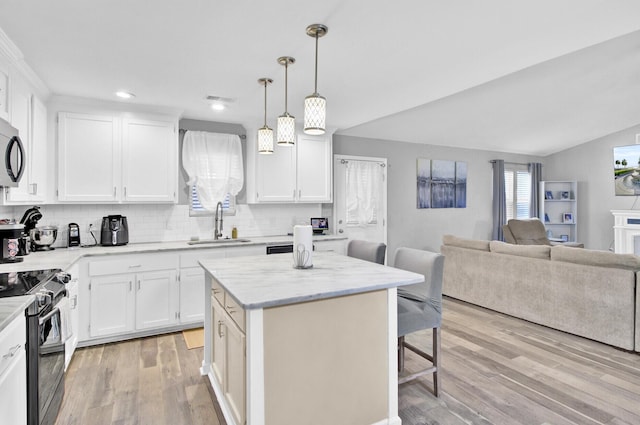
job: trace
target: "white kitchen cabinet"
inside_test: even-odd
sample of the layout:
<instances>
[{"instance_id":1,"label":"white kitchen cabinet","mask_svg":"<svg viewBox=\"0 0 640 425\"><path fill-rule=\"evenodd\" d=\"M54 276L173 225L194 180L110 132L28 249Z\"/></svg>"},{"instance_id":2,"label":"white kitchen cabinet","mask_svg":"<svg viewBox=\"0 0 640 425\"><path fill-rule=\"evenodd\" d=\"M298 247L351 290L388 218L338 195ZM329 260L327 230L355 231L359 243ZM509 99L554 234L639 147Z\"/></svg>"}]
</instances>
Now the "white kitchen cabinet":
<instances>
[{"instance_id":1,"label":"white kitchen cabinet","mask_svg":"<svg viewBox=\"0 0 640 425\"><path fill-rule=\"evenodd\" d=\"M2 412L2 423L10 424L23 425L27 424L27 393L26 337L26 323L24 315L18 315L0 334L0 395L0 412Z\"/></svg>"},{"instance_id":2,"label":"white kitchen cabinet","mask_svg":"<svg viewBox=\"0 0 640 425\"><path fill-rule=\"evenodd\" d=\"M136 321L136 330L140 330L174 325L178 323L178 297L179 295L175 270L164 270L155 272L139 273L136 275L137 283L137 291L135 295L136 305L135 311Z\"/></svg>"},{"instance_id":3,"label":"white kitchen cabinet","mask_svg":"<svg viewBox=\"0 0 640 425\"><path fill-rule=\"evenodd\" d=\"M4 205L21 205L44 201L45 194L47 154L47 109L43 102L34 94L30 86L19 75L13 75L11 79L11 91L9 99L11 107L11 123L18 131L25 150L25 171L17 187L5 188Z\"/></svg>"},{"instance_id":4,"label":"white kitchen cabinet","mask_svg":"<svg viewBox=\"0 0 640 425\"><path fill-rule=\"evenodd\" d=\"M317 252L334 252L337 254L346 255L346 248L347 238L340 240L329 240L323 241L315 239L313 243L314 245L314 250Z\"/></svg>"},{"instance_id":5,"label":"white kitchen cabinet","mask_svg":"<svg viewBox=\"0 0 640 425\"><path fill-rule=\"evenodd\" d=\"M8 69L0 64L0 118L10 122L9 107L9 76Z\"/></svg>"},{"instance_id":6,"label":"white kitchen cabinet","mask_svg":"<svg viewBox=\"0 0 640 425\"><path fill-rule=\"evenodd\" d=\"M200 267L191 267L189 268L181 268L179 277L180 295L179 294L180 305L179 309L180 315L180 323L202 322L204 319L204 280L205 278L203 269Z\"/></svg>"},{"instance_id":7,"label":"white kitchen cabinet","mask_svg":"<svg viewBox=\"0 0 640 425\"><path fill-rule=\"evenodd\" d=\"M177 162L177 142L175 128L175 124L170 122L144 120L131 118L124 118L123 123L123 152L122 159L123 181L123 202L172 202L176 201L178 167Z\"/></svg>"},{"instance_id":8,"label":"white kitchen cabinet","mask_svg":"<svg viewBox=\"0 0 640 425\"><path fill-rule=\"evenodd\" d=\"M63 201L115 202L119 199L118 188L121 184L119 167L120 163L119 122L115 117L70 113L60 113L58 120L58 200Z\"/></svg>"},{"instance_id":9,"label":"white kitchen cabinet","mask_svg":"<svg viewBox=\"0 0 640 425\"><path fill-rule=\"evenodd\" d=\"M153 121L130 117L122 118L118 116L85 114L61 112L58 118L58 200L64 202L143 203L151 203L176 202L178 177L177 156L178 145L175 123L164 121Z\"/></svg>"},{"instance_id":10,"label":"white kitchen cabinet","mask_svg":"<svg viewBox=\"0 0 640 425\"><path fill-rule=\"evenodd\" d=\"M221 387L236 424L244 424L246 412L246 337L244 329L244 310L237 306L222 289L214 286L214 290L219 292L211 294L212 316L212 370ZM220 299L224 300L222 305Z\"/></svg>"},{"instance_id":11,"label":"white kitchen cabinet","mask_svg":"<svg viewBox=\"0 0 640 425\"><path fill-rule=\"evenodd\" d=\"M66 371L78 344L79 324L78 293L78 283L79 279L78 274L79 270L77 266L73 266L68 272L71 276L71 280L66 285L68 295L69 309L69 315L71 335L65 343L65 371Z\"/></svg>"},{"instance_id":12,"label":"white kitchen cabinet","mask_svg":"<svg viewBox=\"0 0 640 425\"><path fill-rule=\"evenodd\" d=\"M295 146L282 147L276 145L272 155L258 155L256 159L256 202L263 203L285 202L290 203L312 203L332 202L332 146L331 135L311 136L299 134Z\"/></svg>"},{"instance_id":13,"label":"white kitchen cabinet","mask_svg":"<svg viewBox=\"0 0 640 425\"><path fill-rule=\"evenodd\" d=\"M133 286L136 278L135 273L106 276L92 278L89 286L90 294L90 314L89 333L90 337L94 337L131 332L135 329L135 295Z\"/></svg>"}]
</instances>

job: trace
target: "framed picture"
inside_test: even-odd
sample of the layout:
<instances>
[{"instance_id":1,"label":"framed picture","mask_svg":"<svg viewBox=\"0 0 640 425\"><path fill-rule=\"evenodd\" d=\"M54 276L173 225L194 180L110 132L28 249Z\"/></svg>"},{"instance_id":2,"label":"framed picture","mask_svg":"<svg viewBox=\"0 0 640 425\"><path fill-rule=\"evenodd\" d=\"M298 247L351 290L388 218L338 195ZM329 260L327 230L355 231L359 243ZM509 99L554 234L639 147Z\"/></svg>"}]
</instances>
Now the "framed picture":
<instances>
[{"instance_id":1,"label":"framed picture","mask_svg":"<svg viewBox=\"0 0 640 425\"><path fill-rule=\"evenodd\" d=\"M569 200L570 198L569 192L567 191L562 191L561 194L561 199L564 200Z\"/></svg>"},{"instance_id":2,"label":"framed picture","mask_svg":"<svg viewBox=\"0 0 640 425\"><path fill-rule=\"evenodd\" d=\"M573 214L569 212L563 214L563 223L572 223L574 222L573 218Z\"/></svg>"},{"instance_id":3,"label":"framed picture","mask_svg":"<svg viewBox=\"0 0 640 425\"><path fill-rule=\"evenodd\" d=\"M545 199L549 200L552 199L553 199L553 195L552 191L546 191L545 194Z\"/></svg>"},{"instance_id":4,"label":"framed picture","mask_svg":"<svg viewBox=\"0 0 640 425\"><path fill-rule=\"evenodd\" d=\"M562 242L568 242L568 235L561 235L560 238Z\"/></svg>"}]
</instances>

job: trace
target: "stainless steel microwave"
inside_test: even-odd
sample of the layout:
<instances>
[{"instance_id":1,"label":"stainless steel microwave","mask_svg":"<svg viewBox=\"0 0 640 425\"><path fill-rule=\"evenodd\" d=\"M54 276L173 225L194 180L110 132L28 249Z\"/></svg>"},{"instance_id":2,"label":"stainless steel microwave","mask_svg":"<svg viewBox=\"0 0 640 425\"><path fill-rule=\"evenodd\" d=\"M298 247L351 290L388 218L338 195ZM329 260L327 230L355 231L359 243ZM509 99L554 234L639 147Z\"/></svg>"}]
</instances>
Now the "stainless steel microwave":
<instances>
[{"instance_id":1,"label":"stainless steel microwave","mask_svg":"<svg viewBox=\"0 0 640 425\"><path fill-rule=\"evenodd\" d=\"M0 169L0 186L9 187L17 187L20 180L25 170L26 158L24 147L19 137L18 130L10 125L7 121L0 119L0 155L4 154L4 169Z\"/></svg>"}]
</instances>

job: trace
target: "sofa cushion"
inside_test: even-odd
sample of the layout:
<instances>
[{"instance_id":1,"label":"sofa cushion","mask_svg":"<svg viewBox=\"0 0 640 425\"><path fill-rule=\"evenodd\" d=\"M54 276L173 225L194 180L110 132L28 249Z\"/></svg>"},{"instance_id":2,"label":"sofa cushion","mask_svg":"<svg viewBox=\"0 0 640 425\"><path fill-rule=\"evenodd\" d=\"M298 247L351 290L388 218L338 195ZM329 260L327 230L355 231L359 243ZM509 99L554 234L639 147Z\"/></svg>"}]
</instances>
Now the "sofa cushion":
<instances>
[{"instance_id":1,"label":"sofa cushion","mask_svg":"<svg viewBox=\"0 0 640 425\"><path fill-rule=\"evenodd\" d=\"M555 246L551 248L551 261L561 261L580 264L603 267L619 268L629 270L640 270L640 257L630 254L617 254L612 252L586 249L579 249L562 246Z\"/></svg>"},{"instance_id":2,"label":"sofa cushion","mask_svg":"<svg viewBox=\"0 0 640 425\"><path fill-rule=\"evenodd\" d=\"M477 240L460 238L452 235L443 235L443 244L446 245L458 247L478 250L485 251L489 251L489 241L483 240Z\"/></svg>"},{"instance_id":3,"label":"sofa cushion","mask_svg":"<svg viewBox=\"0 0 640 425\"><path fill-rule=\"evenodd\" d=\"M550 255L551 247L546 245L515 245L499 241L490 241L490 252L512 255L540 259L550 259Z\"/></svg>"}]
</instances>

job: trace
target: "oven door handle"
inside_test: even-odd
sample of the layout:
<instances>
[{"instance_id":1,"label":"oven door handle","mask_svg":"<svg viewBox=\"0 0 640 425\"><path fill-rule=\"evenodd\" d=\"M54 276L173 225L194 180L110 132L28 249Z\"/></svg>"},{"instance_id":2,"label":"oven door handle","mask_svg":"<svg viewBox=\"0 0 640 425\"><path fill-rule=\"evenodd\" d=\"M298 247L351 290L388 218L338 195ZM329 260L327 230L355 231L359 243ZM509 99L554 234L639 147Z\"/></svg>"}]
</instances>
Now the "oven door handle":
<instances>
[{"instance_id":1,"label":"oven door handle","mask_svg":"<svg viewBox=\"0 0 640 425\"><path fill-rule=\"evenodd\" d=\"M60 310L59 307L55 307L54 309L43 317L39 319L39 325L41 326L52 317L56 314L60 314Z\"/></svg>"}]
</instances>

